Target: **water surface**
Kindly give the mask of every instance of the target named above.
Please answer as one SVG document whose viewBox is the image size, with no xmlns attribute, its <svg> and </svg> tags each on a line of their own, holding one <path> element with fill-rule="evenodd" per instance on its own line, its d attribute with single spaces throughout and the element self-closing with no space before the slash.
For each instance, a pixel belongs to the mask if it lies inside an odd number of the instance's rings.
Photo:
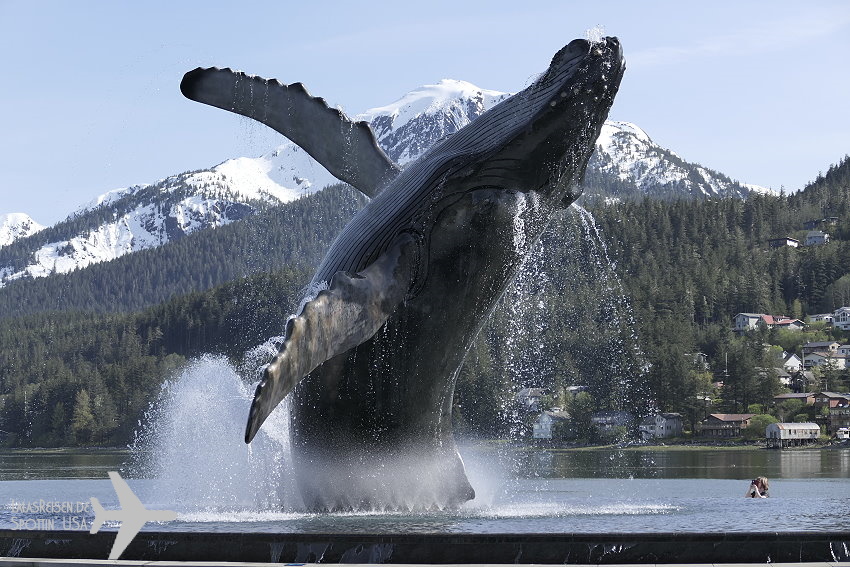
<svg viewBox="0 0 850 567">
<path fill-rule="evenodd" d="M 179 519 L 168 524 L 146 524 L 146 530 L 300 533 L 555 533 L 803 531 L 842 531 L 850 528 L 850 449 L 788 451 L 748 450 L 610 450 L 574 451 L 516 450 L 475 446 L 462 450 L 477 499 L 456 510 L 316 514 L 300 511 L 296 502 L 281 502 L 230 475 L 220 479 L 212 469 L 199 476 L 208 480 L 201 486 L 181 484 L 181 479 L 155 478 L 129 479 L 130 485 L 148 507 L 177 510 Z M 14 504 L 39 500 L 85 502 L 94 495 L 108 508 L 119 507 L 105 470 L 119 470 L 128 454 L 119 452 L 54 451 L 0 452 L 0 528 L 20 528 L 22 515 Z M 771 498 L 758 500 L 743 498 L 750 478 L 763 474 L 771 479 Z M 54 529 L 62 529 L 63 515 L 52 515 Z M 284 488 L 274 486 L 273 495 L 288 494 Z M 29 518 L 49 516 L 30 513 Z"/>
</svg>

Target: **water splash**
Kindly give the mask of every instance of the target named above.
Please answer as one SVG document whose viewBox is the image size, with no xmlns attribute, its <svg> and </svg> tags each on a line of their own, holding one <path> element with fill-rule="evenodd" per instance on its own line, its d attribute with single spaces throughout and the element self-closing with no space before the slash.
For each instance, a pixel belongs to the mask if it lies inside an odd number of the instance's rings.
<svg viewBox="0 0 850 567">
<path fill-rule="evenodd" d="M 514 396 L 521 388 L 542 387 L 554 395 L 562 395 L 566 386 L 587 386 L 598 401 L 620 410 L 641 382 L 643 356 L 639 349 L 631 307 L 592 214 L 578 205 L 574 205 L 556 217 L 527 258 L 496 312 L 491 330 L 504 337 L 491 337 L 491 341 L 502 341 L 502 362 Z M 503 409 L 512 439 L 519 439 L 530 433 L 526 420 L 526 412 L 509 402 Z M 554 404 L 563 408 L 565 400 L 559 397 Z"/>
<path fill-rule="evenodd" d="M 605 27 L 601 25 L 597 25 L 592 28 L 586 30 L 585 35 L 586 40 L 592 45 L 605 42 Z"/>
<path fill-rule="evenodd" d="M 284 404 L 270 416 L 250 447 L 244 443 L 243 434 L 253 394 L 253 387 L 246 385 L 233 366 L 223 357 L 207 355 L 192 362 L 179 376 L 163 385 L 159 398 L 147 413 L 131 447 L 133 475 L 152 479 L 153 493 L 157 499 L 180 511 L 284 510 L 297 506 L 288 456 L 288 407 Z"/>
</svg>

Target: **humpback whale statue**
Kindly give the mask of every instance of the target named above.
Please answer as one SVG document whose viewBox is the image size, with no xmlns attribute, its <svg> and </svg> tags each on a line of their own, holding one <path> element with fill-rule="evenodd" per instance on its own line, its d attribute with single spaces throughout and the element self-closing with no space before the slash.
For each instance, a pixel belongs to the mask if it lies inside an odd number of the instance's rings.
<svg viewBox="0 0 850 567">
<path fill-rule="evenodd" d="M 287 321 L 283 345 L 265 370 L 251 406 L 245 438 L 249 444 L 271 411 L 292 391 L 290 432 L 293 467 L 305 507 L 316 510 L 433 508 L 456 506 L 475 497 L 451 433 L 451 411 L 455 380 L 468 348 L 545 228 L 553 211 L 568 206 L 581 195 L 577 187 L 622 78 L 625 63 L 616 37 L 598 41 L 574 40 L 555 55 L 548 69 L 529 86 L 438 143 L 403 170 L 385 156 L 366 122 L 353 122 L 319 98 L 312 98 L 300 83 L 287 85 L 225 69 L 196 69 L 185 74 L 180 89 L 186 97 L 256 119 L 293 140 L 337 177 L 372 198 L 338 235 L 311 282 L 321 291 Z"/>
</svg>

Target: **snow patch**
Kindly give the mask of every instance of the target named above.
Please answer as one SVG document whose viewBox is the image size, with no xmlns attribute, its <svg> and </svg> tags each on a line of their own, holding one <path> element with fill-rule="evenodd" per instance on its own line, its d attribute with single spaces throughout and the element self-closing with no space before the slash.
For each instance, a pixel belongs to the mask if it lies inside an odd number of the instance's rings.
<svg viewBox="0 0 850 567">
<path fill-rule="evenodd" d="M 45 227 L 36 222 L 28 215 L 24 213 L 8 213 L 6 214 L 0 214 L 0 247 L 7 245 L 18 239 L 29 236 L 45 228 Z"/>
</svg>

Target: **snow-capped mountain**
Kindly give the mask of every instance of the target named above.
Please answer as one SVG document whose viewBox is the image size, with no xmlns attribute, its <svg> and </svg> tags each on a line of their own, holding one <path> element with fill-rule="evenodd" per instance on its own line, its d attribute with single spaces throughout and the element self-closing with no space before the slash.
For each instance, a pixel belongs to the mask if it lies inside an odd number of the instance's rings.
<svg viewBox="0 0 850 567">
<path fill-rule="evenodd" d="M 754 185 L 741 184 L 716 171 L 685 161 L 672 151 L 655 144 L 644 130 L 632 123 L 609 120 L 604 124 L 596 144 L 596 149 L 589 163 L 585 182 L 590 193 L 601 192 L 622 198 L 633 194 L 660 197 L 745 197 L 751 192 L 765 192 L 770 190 Z"/>
<path fill-rule="evenodd" d="M 254 213 L 260 206 L 288 202 L 337 182 L 334 177 L 294 143 L 288 142 L 259 157 L 231 159 L 211 169 L 174 175 L 157 183 L 114 190 L 95 198 L 59 224 L 41 231 L 2 231 L 8 220 L 0 224 L 0 287 L 12 280 L 66 272 L 148 248 L 156 247 L 199 230 L 221 226 Z M 674 153 L 655 144 L 644 131 L 632 123 L 608 121 L 604 126 L 585 176 L 585 194 L 621 199 L 645 195 L 668 197 L 746 196 L 749 192 L 764 189 L 737 183 L 717 172 L 685 161 Z M 419 157 L 434 143 L 461 128 L 510 95 L 477 87 L 467 82 L 447 79 L 415 89 L 391 104 L 370 109 L 354 118 L 369 121 L 381 146 L 393 160 L 403 166 Z"/>
<path fill-rule="evenodd" d="M 36 222 L 30 217 L 23 213 L 9 213 L 7 214 L 0 214 L 0 247 L 7 245 L 16 240 L 33 234 L 45 228 Z"/>
<path fill-rule="evenodd" d="M 482 89 L 465 81 L 445 79 L 435 85 L 425 85 L 410 92 L 392 104 L 370 109 L 355 118 L 369 122 L 380 145 L 391 159 L 402 166 L 416 159 L 437 141 L 455 132 L 489 109 L 510 96 L 510 94 Z"/>
</svg>

